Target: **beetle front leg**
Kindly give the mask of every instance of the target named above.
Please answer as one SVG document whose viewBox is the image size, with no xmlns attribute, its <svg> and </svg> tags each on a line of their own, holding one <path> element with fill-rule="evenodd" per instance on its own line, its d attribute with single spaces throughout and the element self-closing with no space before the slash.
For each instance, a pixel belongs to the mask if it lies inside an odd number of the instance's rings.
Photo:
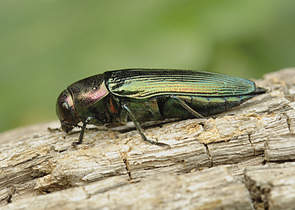
<svg viewBox="0 0 295 210">
<path fill-rule="evenodd" d="M 135 125 L 136 128 L 140 134 L 143 140 L 152 144 L 159 146 L 163 146 L 171 148 L 171 146 L 167 144 L 147 139 L 143 132 L 142 131 L 138 123 L 135 118 L 134 114 L 131 111 L 127 106 L 126 104 L 123 104 L 122 107 L 127 113 L 128 115 L 131 119 Z"/>
<path fill-rule="evenodd" d="M 74 142 L 73 141 L 72 146 L 76 146 L 77 145 L 82 144 L 83 140 L 84 133 L 87 125 L 92 118 L 93 117 L 87 117 L 85 121 L 83 122 L 83 126 L 81 127 L 81 131 L 80 133 L 78 142 Z"/>
</svg>

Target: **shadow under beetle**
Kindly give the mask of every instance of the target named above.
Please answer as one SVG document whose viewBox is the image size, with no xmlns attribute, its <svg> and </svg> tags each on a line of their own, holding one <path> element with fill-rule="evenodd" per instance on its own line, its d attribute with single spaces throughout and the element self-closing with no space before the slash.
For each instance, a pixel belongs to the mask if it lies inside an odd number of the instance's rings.
<svg viewBox="0 0 295 210">
<path fill-rule="evenodd" d="M 79 140 L 73 144 L 82 144 L 84 132 L 87 124 L 104 125 L 109 123 L 133 121 L 143 140 L 159 146 L 170 146 L 167 144 L 147 139 L 137 122 L 162 120 L 166 118 L 177 118 L 181 119 L 198 118 L 202 118 L 205 116 L 215 115 L 238 105 L 247 100 L 266 92 L 264 88 L 256 87 L 255 83 L 249 80 L 232 76 L 209 72 L 184 70 L 152 69 L 127 69 L 123 70 L 109 71 L 102 74 L 95 75 L 78 81 L 67 87 L 59 96 L 57 100 L 56 110 L 58 118 L 61 122 L 62 130 L 68 133 L 75 127 L 81 127 Z M 84 124 L 81 126 L 77 125 L 80 121 Z"/>
</svg>

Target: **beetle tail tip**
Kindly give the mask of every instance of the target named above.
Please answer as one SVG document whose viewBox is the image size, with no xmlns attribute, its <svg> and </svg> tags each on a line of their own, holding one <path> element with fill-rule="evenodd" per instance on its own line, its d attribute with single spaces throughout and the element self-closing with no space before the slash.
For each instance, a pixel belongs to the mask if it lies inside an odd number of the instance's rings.
<svg viewBox="0 0 295 210">
<path fill-rule="evenodd" d="M 256 95 L 267 93 L 265 92 L 270 92 L 268 91 L 270 90 L 265 88 L 259 87 L 258 86 L 254 92 L 254 94 L 258 94 Z"/>
</svg>

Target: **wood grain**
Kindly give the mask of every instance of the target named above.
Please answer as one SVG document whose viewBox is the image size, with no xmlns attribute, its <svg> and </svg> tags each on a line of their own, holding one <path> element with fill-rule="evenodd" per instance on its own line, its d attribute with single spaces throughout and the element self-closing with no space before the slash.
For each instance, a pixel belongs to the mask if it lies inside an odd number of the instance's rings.
<svg viewBox="0 0 295 210">
<path fill-rule="evenodd" d="M 101 208 L 114 209 L 181 209 L 294 209 L 295 194 L 292 190 L 295 182 L 295 168 L 293 162 L 295 158 L 295 103 L 295 69 L 290 68 L 265 75 L 263 80 L 255 81 L 259 86 L 270 89 L 268 93 L 257 97 L 221 115 L 215 119 L 193 119 L 154 126 L 144 130 L 147 137 L 171 145 L 171 149 L 155 146 L 144 142 L 136 130 L 121 133 L 117 131 L 91 129 L 86 131 L 83 144 L 76 147 L 71 146 L 72 142 L 77 140 L 79 133 L 78 129 L 68 135 L 59 131 L 50 131 L 46 128 L 60 128 L 58 121 L 20 128 L 0 134 L 0 205 L 0 209 L 97 209 Z"/>
</svg>

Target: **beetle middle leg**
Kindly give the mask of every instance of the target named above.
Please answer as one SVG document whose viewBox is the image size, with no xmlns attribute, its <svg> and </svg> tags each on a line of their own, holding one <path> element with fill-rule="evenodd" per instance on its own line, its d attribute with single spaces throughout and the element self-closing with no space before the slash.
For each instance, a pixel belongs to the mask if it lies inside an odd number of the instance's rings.
<svg viewBox="0 0 295 210">
<path fill-rule="evenodd" d="M 204 117 L 193 109 L 188 105 L 181 99 L 176 96 L 172 95 L 169 97 L 172 98 L 176 100 L 182 107 L 190 113 L 197 118 L 204 118 Z"/>
<path fill-rule="evenodd" d="M 131 119 L 135 125 L 136 128 L 140 134 L 143 140 L 152 144 L 159 146 L 163 146 L 171 148 L 171 146 L 167 144 L 147 139 L 147 138 L 142 131 L 138 123 L 135 118 L 134 114 L 131 111 L 127 106 L 126 104 L 123 104 L 122 107 L 127 113 L 128 115 Z"/>
</svg>

